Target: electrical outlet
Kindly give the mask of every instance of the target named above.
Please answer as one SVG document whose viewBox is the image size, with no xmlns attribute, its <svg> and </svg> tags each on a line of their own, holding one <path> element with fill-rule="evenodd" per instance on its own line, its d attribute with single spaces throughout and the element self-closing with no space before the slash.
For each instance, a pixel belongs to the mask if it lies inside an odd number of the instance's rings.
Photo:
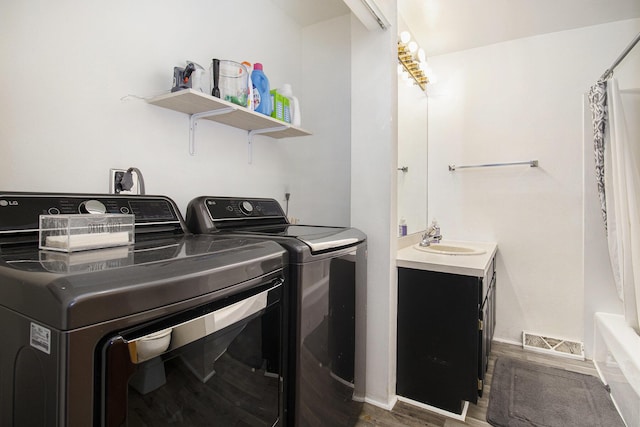
<svg viewBox="0 0 640 427">
<path fill-rule="evenodd" d="M 136 172 L 134 171 L 131 172 L 132 183 L 133 183 L 132 187 L 128 190 L 123 189 L 121 185 L 123 177 L 124 177 L 127 171 L 126 169 L 110 169 L 109 188 L 109 193 L 112 194 L 123 194 L 121 195 L 139 194 L 138 181 L 138 177 Z"/>
</svg>

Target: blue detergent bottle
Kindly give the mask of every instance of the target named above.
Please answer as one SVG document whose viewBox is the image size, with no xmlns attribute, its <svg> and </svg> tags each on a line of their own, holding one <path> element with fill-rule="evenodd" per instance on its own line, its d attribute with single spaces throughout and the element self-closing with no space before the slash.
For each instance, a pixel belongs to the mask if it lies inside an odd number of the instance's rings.
<svg viewBox="0 0 640 427">
<path fill-rule="evenodd" d="M 273 106 L 271 100 L 269 81 L 263 71 L 263 65 L 260 63 L 255 63 L 251 75 L 251 79 L 253 87 L 253 91 L 254 111 L 270 116 L 272 112 Z"/>
</svg>

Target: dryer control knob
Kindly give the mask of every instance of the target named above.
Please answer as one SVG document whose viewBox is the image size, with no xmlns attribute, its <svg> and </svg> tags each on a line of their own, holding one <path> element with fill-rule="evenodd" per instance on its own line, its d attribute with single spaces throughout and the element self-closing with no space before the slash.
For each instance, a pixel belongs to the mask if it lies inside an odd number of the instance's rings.
<svg viewBox="0 0 640 427">
<path fill-rule="evenodd" d="M 106 214 L 106 209 L 105 205 L 101 202 L 96 200 L 88 200 L 80 204 L 79 209 L 80 213 L 97 214 Z"/>
<path fill-rule="evenodd" d="M 252 204 L 248 201 L 244 201 L 240 203 L 240 209 L 243 214 L 248 216 L 252 214 L 253 210 L 254 209 Z"/>
</svg>

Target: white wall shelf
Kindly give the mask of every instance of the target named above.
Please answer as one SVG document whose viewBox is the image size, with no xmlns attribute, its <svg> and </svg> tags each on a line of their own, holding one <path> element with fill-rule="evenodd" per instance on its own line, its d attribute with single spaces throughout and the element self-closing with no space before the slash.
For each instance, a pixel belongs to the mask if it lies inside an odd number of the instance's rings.
<svg viewBox="0 0 640 427">
<path fill-rule="evenodd" d="M 310 132 L 273 118 L 250 110 L 246 108 L 212 96 L 190 89 L 185 89 L 180 91 L 161 95 L 148 100 L 150 104 L 184 113 L 190 115 L 190 137 L 189 150 L 191 155 L 195 155 L 195 142 L 194 138 L 196 123 L 198 119 L 205 119 L 248 131 L 249 158 L 251 162 L 251 147 L 252 137 L 257 134 L 262 134 L 278 139 L 290 137 L 309 136 Z"/>
</svg>

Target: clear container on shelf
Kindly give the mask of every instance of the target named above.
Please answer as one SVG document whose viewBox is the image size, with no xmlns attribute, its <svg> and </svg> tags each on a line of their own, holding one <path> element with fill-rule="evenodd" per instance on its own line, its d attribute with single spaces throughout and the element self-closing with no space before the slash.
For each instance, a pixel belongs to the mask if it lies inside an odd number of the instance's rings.
<svg viewBox="0 0 640 427">
<path fill-rule="evenodd" d="M 219 89 L 220 99 L 245 107 L 249 107 L 249 82 L 250 76 L 246 66 L 238 62 L 227 60 L 219 60 L 218 78 L 215 77 L 216 68 L 213 64 L 211 73 L 212 79 L 212 92 L 215 87 L 215 81 L 219 82 L 217 88 Z"/>
</svg>

